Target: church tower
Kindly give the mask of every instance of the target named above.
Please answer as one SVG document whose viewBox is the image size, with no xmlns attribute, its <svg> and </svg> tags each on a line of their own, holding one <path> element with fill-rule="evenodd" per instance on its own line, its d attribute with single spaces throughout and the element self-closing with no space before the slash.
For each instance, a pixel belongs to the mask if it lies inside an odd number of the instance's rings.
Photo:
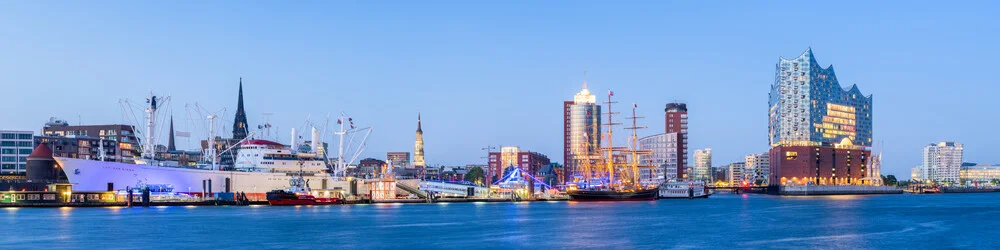
<svg viewBox="0 0 1000 250">
<path fill-rule="evenodd" d="M 235 119 L 233 127 L 233 139 L 237 140 L 241 140 L 245 139 L 248 135 L 248 130 L 246 114 L 245 114 L 243 101 L 242 78 L 240 78 L 239 89 L 238 103 L 237 110 L 235 114 Z"/>
<path fill-rule="evenodd" d="M 168 145 L 167 147 L 167 151 L 170 152 L 176 151 L 174 130 L 173 119 L 172 114 L 170 117 Z"/>
<path fill-rule="evenodd" d="M 422 168 L 427 166 L 424 160 L 423 132 L 422 132 L 420 115 L 418 112 L 418 126 L 416 132 L 416 136 L 414 156 L 413 166 Z"/>
</svg>

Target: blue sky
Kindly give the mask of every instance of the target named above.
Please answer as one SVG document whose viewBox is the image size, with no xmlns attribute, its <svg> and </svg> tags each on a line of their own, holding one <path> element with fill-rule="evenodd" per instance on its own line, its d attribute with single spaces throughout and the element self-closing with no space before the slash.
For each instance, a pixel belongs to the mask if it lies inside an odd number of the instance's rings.
<svg viewBox="0 0 1000 250">
<path fill-rule="evenodd" d="M 767 151 L 767 97 L 778 56 L 795 57 L 811 46 L 821 65 L 834 65 L 842 85 L 858 84 L 864 94 L 874 94 L 874 137 L 884 143 L 884 173 L 909 177 L 909 168 L 919 164 L 922 146 L 945 139 L 965 143 L 965 162 L 1000 163 L 1000 142 L 997 133 L 995 58 L 1000 57 L 1000 22 L 996 17 L 1000 4 L 989 1 L 936 2 L 932 1 L 736 1 L 714 2 L 635 1 L 625 4 L 597 1 L 514 1 L 502 4 L 477 1 L 386 2 L 366 1 L 298 1 L 288 4 L 237 1 L 114 2 L 3 1 L 0 12 L 0 128 L 38 131 L 49 116 L 90 124 L 123 122 L 118 99 L 142 100 L 149 91 L 172 96 L 179 129 L 205 134 L 192 127 L 198 118 L 185 110 L 185 103 L 229 111 L 223 122 L 231 128 L 238 78 L 243 77 L 250 124 L 261 124 L 261 113 L 269 113 L 281 141 L 287 141 L 290 127 L 302 128 L 306 118 L 322 123 L 328 113 L 349 112 L 358 125 L 375 126 L 366 155 L 383 158 L 386 151 L 412 151 L 417 112 L 423 113 L 427 160 L 432 164 L 481 163 L 485 145 L 516 145 L 562 162 L 561 104 L 579 90 L 585 69 L 592 92 L 603 93 L 612 88 L 623 107 L 635 101 L 646 118 L 647 135 L 663 131 L 663 105 L 674 100 L 689 103 L 691 148 L 713 148 L 715 166 L 742 160 L 743 154 Z"/>
</svg>

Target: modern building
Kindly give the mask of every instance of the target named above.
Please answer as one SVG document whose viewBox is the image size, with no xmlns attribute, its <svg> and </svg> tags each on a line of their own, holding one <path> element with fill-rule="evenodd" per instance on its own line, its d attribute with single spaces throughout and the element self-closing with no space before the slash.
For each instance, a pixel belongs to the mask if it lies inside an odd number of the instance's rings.
<svg viewBox="0 0 1000 250">
<path fill-rule="evenodd" d="M 650 155 L 644 156 L 640 159 L 642 165 L 650 166 L 654 166 L 658 168 L 663 180 L 668 181 L 678 180 L 678 172 L 680 168 L 678 164 L 679 160 L 678 147 L 678 133 L 663 133 L 640 138 L 638 142 L 640 150 L 648 150 L 652 152 Z"/>
<path fill-rule="evenodd" d="M 410 152 L 387 152 L 386 157 L 386 161 L 393 166 L 399 166 L 401 167 L 410 165 Z"/>
<path fill-rule="evenodd" d="M 923 150 L 923 159 L 921 168 L 922 174 L 926 180 L 937 182 L 960 182 L 960 171 L 962 166 L 963 150 L 963 144 L 956 142 L 939 142 L 925 146 Z"/>
<path fill-rule="evenodd" d="M 705 149 L 695 150 L 694 155 L 695 164 L 693 168 L 693 173 L 690 173 L 690 180 L 695 181 L 699 181 L 712 182 L 712 175 L 711 171 L 712 161 L 712 153 L 710 147 Z"/>
<path fill-rule="evenodd" d="M 487 179 L 492 183 L 503 178 L 506 173 L 512 168 L 520 168 L 522 172 L 530 173 L 532 175 L 538 175 L 544 167 L 551 164 L 549 158 L 545 155 L 537 152 L 523 151 L 518 147 L 514 146 L 504 146 L 500 148 L 500 152 L 489 152 L 488 159 Z"/>
<path fill-rule="evenodd" d="M 776 72 L 769 96 L 769 135 L 770 185 L 804 185 L 810 183 L 820 185 L 857 185 L 865 177 L 872 144 L 872 95 L 864 96 L 856 85 L 842 89 L 832 66 L 822 69 L 809 49 L 798 57 L 791 59 L 780 58 L 775 67 Z"/>
<path fill-rule="evenodd" d="M 738 186 L 745 182 L 749 185 L 752 180 L 751 179 L 752 174 L 748 170 L 746 163 L 742 162 L 738 162 L 736 163 L 732 163 L 728 165 L 729 175 L 727 180 L 730 185 Z"/>
<path fill-rule="evenodd" d="M 746 168 L 748 172 L 748 182 L 753 185 L 760 185 L 764 186 L 768 185 L 768 181 L 770 173 L 770 166 L 769 155 L 766 153 L 761 153 L 757 154 L 751 154 L 745 156 L 745 160 Z"/>
<path fill-rule="evenodd" d="M 677 179 L 689 179 L 688 173 L 684 173 L 688 164 L 688 111 L 685 103 L 667 103 L 665 109 L 665 133 L 674 135 L 676 146 L 673 147 L 677 153 L 676 162 L 668 162 L 671 166 L 676 166 L 676 173 Z"/>
<path fill-rule="evenodd" d="M 574 182 L 575 177 L 580 176 L 580 172 L 583 165 L 588 161 L 592 164 L 596 164 L 599 160 L 594 156 L 599 154 L 601 142 L 601 106 L 597 104 L 595 96 L 591 94 L 587 88 L 586 82 L 584 82 L 582 90 L 574 96 L 573 101 L 565 101 L 563 106 L 564 122 L 564 182 Z"/>
<path fill-rule="evenodd" d="M 911 169 L 911 175 L 910 180 L 913 181 L 921 181 L 925 180 L 925 176 L 923 176 L 923 173 L 922 166 L 916 166 Z"/>
<path fill-rule="evenodd" d="M 721 166 L 713 167 L 713 177 L 714 183 L 723 182 L 728 182 L 730 178 L 730 172 L 729 165 L 724 165 L 726 166 Z"/>
<path fill-rule="evenodd" d="M 995 180 L 1000 180 L 1000 165 L 993 165 L 981 164 L 983 165 L 965 166 L 961 167 L 960 174 L 960 178 L 963 183 L 968 184 L 979 183 L 983 184 L 987 183 L 991 183 Z"/>
<path fill-rule="evenodd" d="M 415 148 L 414 153 L 414 159 L 413 166 L 419 168 L 426 167 L 426 163 L 424 157 L 424 147 L 423 134 L 421 126 L 421 118 L 418 112 L 418 124 L 416 132 Z"/>
<path fill-rule="evenodd" d="M 141 155 L 141 145 L 138 140 L 133 126 L 120 124 L 104 125 L 82 125 L 70 126 L 67 122 L 50 117 L 50 121 L 46 123 L 42 130 L 42 137 L 54 137 L 89 138 L 113 142 L 117 144 L 115 148 L 115 153 L 106 156 L 113 161 L 122 162 L 132 162 Z M 52 151 L 60 157 L 58 150 Z"/>
<path fill-rule="evenodd" d="M 34 149 L 33 138 L 33 132 L 29 131 L 0 130 L 0 175 L 24 175 L 27 168 L 27 159 Z"/>
<path fill-rule="evenodd" d="M 33 139 L 33 144 L 36 145 L 46 144 L 49 148 L 53 157 L 61 157 L 83 159 L 98 160 L 102 159 L 101 151 L 102 147 L 104 151 L 103 161 L 117 161 L 113 156 L 119 155 L 120 151 L 118 147 L 121 143 L 110 140 L 103 140 L 97 137 L 83 136 L 77 136 L 35 136 Z"/>
</svg>

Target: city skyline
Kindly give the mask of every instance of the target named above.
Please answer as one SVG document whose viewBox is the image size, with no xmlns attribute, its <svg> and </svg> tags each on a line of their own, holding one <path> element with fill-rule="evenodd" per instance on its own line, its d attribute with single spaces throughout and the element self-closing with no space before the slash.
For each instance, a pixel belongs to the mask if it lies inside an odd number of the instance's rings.
<svg viewBox="0 0 1000 250">
<path fill-rule="evenodd" d="M 0 34 L 18 39 L 0 41 L 12 56 L 0 58 L 0 77 L 4 90 L 17 94 L 0 99 L 0 129 L 39 131 L 50 115 L 81 124 L 123 123 L 117 99 L 141 100 L 149 90 L 172 97 L 177 130 L 193 130 L 183 105 L 197 102 L 214 110 L 226 108 L 229 115 L 218 121 L 232 123 L 238 78 L 243 77 L 248 124 L 252 128 L 263 123 L 265 112 L 285 143 L 289 129 L 331 113 L 348 112 L 358 123 L 376 127 L 364 157 L 381 158 L 385 153 L 413 148 L 413 114 L 423 114 L 428 164 L 460 165 L 483 162 L 485 145 L 511 145 L 531 149 L 557 160 L 561 150 L 559 103 L 578 91 L 586 69 L 589 88 L 599 95 L 612 88 L 620 105 L 636 102 L 650 136 L 662 130 L 662 106 L 677 101 L 687 103 L 692 114 L 689 149 L 712 148 L 715 163 L 741 162 L 743 155 L 767 151 L 767 93 L 773 80 L 775 57 L 792 58 L 809 46 L 821 57 L 822 66 L 835 65 L 844 86 L 858 84 L 866 95 L 875 95 L 874 142 L 885 151 L 884 173 L 907 177 L 911 167 L 920 164 L 922 146 L 939 141 L 959 141 L 965 145 L 965 161 L 997 164 L 998 141 L 990 140 L 992 117 L 985 117 L 995 85 L 986 74 L 967 74 L 988 71 L 998 37 L 988 8 L 969 8 L 973 5 L 997 5 L 988 1 L 964 6 L 947 5 L 870 3 L 868 10 L 854 10 L 831 3 L 731 3 L 730 8 L 703 13 L 701 5 L 671 4 L 644 7 L 583 3 L 564 14 L 556 4 L 525 8 L 472 4 L 388 6 L 325 3 L 312 6 L 279 6 L 281 10 L 301 14 L 295 18 L 267 20 L 269 6 L 204 3 L 197 7 L 219 10 L 233 8 L 225 18 L 196 13 L 182 13 L 180 7 L 158 9 L 158 4 L 132 3 L 96 10 L 82 3 L 51 6 L 29 3 L 4 3 L 0 11 Z M 817 21 L 772 25 L 789 16 L 748 15 L 744 13 L 792 13 L 792 17 Z M 182 149 L 196 148 L 196 133 L 190 143 L 183 139 L 177 142 Z M 842 29 L 806 30 L 838 23 Z M 937 15 L 948 16 L 931 23 L 919 21 Z M 802 36 L 785 36 L 789 30 L 804 30 Z M 80 95 L 79 88 L 103 90 Z M 42 20 L 41 11 L 60 18 Z M 367 10 L 366 15 L 352 14 L 350 10 Z"/>
</svg>

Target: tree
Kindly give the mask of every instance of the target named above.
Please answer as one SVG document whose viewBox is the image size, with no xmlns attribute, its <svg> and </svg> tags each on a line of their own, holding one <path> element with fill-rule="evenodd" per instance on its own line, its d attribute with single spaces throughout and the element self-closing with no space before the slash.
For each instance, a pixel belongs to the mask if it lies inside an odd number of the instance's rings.
<svg viewBox="0 0 1000 250">
<path fill-rule="evenodd" d="M 887 175 L 889 176 L 883 175 L 882 178 L 884 185 L 889 186 L 896 186 L 899 184 L 897 178 L 893 175 Z"/>
<path fill-rule="evenodd" d="M 470 182 L 475 183 L 478 185 L 485 182 L 485 172 L 482 168 L 478 167 L 473 167 L 468 171 L 464 177 L 464 180 Z"/>
<path fill-rule="evenodd" d="M 989 182 L 993 185 L 996 186 L 1000 185 L 1000 179 L 993 179 Z"/>
</svg>

